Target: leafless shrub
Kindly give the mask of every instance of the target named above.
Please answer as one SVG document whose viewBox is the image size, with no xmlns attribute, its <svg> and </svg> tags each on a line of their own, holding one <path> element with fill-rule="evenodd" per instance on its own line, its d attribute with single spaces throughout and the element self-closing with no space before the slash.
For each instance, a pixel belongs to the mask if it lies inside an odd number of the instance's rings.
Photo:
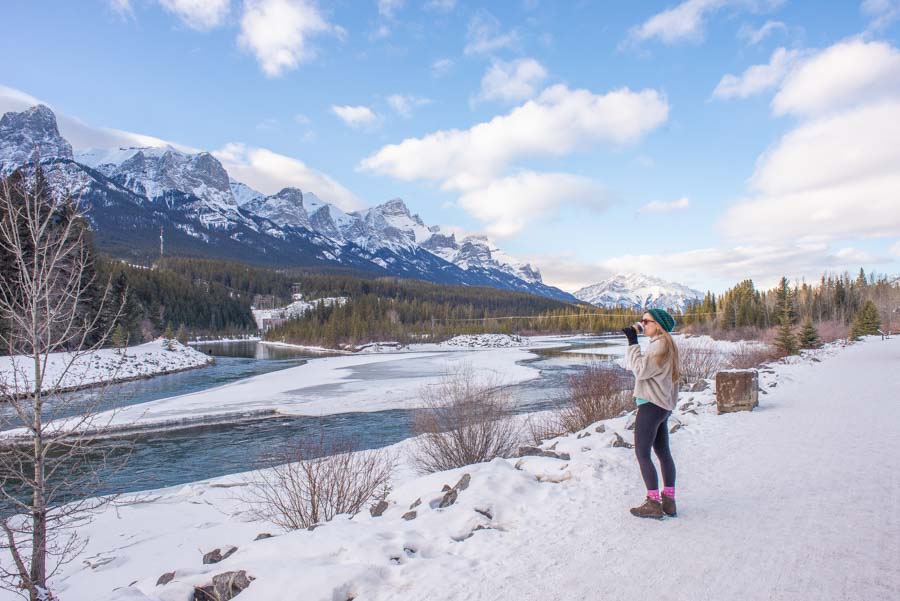
<svg viewBox="0 0 900 601">
<path fill-rule="evenodd" d="M 596 363 L 591 365 L 585 370 L 569 377 L 569 394 L 560 401 L 559 423 L 565 432 L 575 432 L 583 429 L 596 421 L 614 418 L 630 408 L 632 399 L 629 380 L 621 373 L 607 366 Z"/>
<path fill-rule="evenodd" d="M 429 473 L 492 460 L 497 457 L 510 455 L 520 438 L 520 423 L 512 417 L 512 402 L 508 388 L 501 386 L 499 382 L 485 378 L 477 378 L 471 369 L 465 367 L 446 374 L 436 385 L 424 387 L 421 393 L 421 408 L 414 413 L 412 430 L 417 437 L 413 444 L 410 460 L 421 473 Z"/>
<path fill-rule="evenodd" d="M 848 325 L 838 320 L 828 320 L 814 323 L 822 343 L 830 343 L 836 340 L 849 338 L 850 329 Z"/>
<path fill-rule="evenodd" d="M 259 518 L 267 520 L 286 530 L 297 530 L 330 520 L 341 514 L 356 514 L 376 498 L 384 498 L 390 489 L 390 482 L 395 463 L 394 454 L 386 449 L 357 450 L 355 439 L 343 437 L 329 438 L 323 431 L 315 436 L 269 454 L 265 459 L 270 467 L 256 472 L 244 500 L 248 503 L 251 513 Z"/>
<path fill-rule="evenodd" d="M 538 446 L 543 442 L 557 437 L 567 433 L 567 430 L 561 425 L 560 413 L 559 409 L 553 411 L 534 414 L 529 415 L 525 420 L 525 426 L 529 440 L 533 445 Z"/>
<path fill-rule="evenodd" d="M 737 343 L 732 350 L 727 363 L 724 367 L 735 369 L 749 369 L 756 368 L 765 363 L 776 361 L 785 355 L 773 345 L 745 341 Z"/>
<path fill-rule="evenodd" d="M 678 341 L 680 364 L 680 372 L 685 384 L 693 384 L 700 380 L 714 377 L 716 373 L 728 366 L 729 357 L 715 341 L 708 338 L 680 337 Z"/>
</svg>

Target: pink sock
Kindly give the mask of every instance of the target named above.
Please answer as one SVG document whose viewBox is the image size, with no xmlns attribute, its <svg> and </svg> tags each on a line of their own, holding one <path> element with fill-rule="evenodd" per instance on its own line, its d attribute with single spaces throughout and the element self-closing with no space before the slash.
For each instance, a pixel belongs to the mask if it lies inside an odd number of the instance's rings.
<svg viewBox="0 0 900 601">
<path fill-rule="evenodd" d="M 647 493 L 647 497 L 648 497 L 656 501 L 660 501 L 660 493 L 658 489 L 656 490 L 648 490 Z"/>
<path fill-rule="evenodd" d="M 674 499 L 675 497 L 675 491 L 674 487 L 670 487 L 666 486 L 663 490 L 662 494 L 670 498 Z"/>
</svg>

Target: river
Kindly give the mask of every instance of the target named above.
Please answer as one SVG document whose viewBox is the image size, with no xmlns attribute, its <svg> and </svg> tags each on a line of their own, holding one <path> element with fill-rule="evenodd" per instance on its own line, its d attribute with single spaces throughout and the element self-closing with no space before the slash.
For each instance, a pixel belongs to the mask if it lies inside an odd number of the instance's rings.
<svg viewBox="0 0 900 601">
<path fill-rule="evenodd" d="M 120 493 L 164 487 L 248 470 L 259 466 L 266 453 L 310 434 L 341 435 L 354 438 L 360 448 L 373 448 L 393 444 L 410 437 L 412 410 L 392 410 L 315 416 L 286 416 L 233 424 L 213 425 L 169 432 L 156 432 L 138 436 L 129 444 L 127 468 L 109 471 L 103 478 L 103 487 L 97 494 Z M 110 386 L 107 391 L 109 402 L 121 406 L 138 404 L 162 398 L 194 392 L 316 360 L 317 356 L 294 349 L 261 345 L 251 341 L 199 344 L 197 349 L 215 357 L 215 364 L 205 368 Z M 521 362 L 540 370 L 540 377 L 510 387 L 518 412 L 525 413 L 547 409 L 566 390 L 567 377 L 593 362 L 607 360 L 613 356 L 603 354 L 604 346 L 621 346 L 621 340 L 582 337 L 568 339 L 558 347 L 535 350 L 535 357 Z M 378 373 L 380 363 L 354 367 L 353 378 L 360 378 L 374 385 L 389 385 L 388 375 Z M 340 394 L 340 387 L 324 388 L 315 394 L 327 395 Z M 590 350 L 593 354 L 565 352 L 578 349 Z"/>
</svg>

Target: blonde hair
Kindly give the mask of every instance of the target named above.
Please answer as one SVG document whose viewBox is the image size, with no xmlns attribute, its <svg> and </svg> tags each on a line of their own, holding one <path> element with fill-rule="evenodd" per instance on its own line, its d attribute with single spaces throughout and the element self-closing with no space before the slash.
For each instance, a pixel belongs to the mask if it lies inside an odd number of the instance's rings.
<svg viewBox="0 0 900 601">
<path fill-rule="evenodd" d="M 662 340 L 663 347 L 663 351 L 658 358 L 658 365 L 662 366 L 664 363 L 671 362 L 672 368 L 672 381 L 677 382 L 681 379 L 680 368 L 680 360 L 677 346 L 669 333 L 660 327 L 660 332 L 659 336 Z"/>
</svg>

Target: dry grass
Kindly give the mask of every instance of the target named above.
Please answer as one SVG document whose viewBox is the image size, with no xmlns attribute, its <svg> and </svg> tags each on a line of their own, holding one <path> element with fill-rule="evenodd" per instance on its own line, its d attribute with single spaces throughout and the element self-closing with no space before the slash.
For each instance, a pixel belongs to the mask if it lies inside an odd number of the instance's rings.
<svg viewBox="0 0 900 601">
<path fill-rule="evenodd" d="M 734 348 L 727 363 L 724 367 L 734 369 L 750 369 L 757 368 L 763 364 L 775 361 L 785 356 L 786 354 L 773 345 L 745 341 L 737 344 Z"/>
<path fill-rule="evenodd" d="M 266 458 L 269 468 L 258 471 L 245 498 L 253 515 L 265 519 L 288 531 L 304 528 L 329 520 L 340 514 L 356 514 L 389 488 L 395 461 L 394 455 L 386 449 L 358 450 L 354 439 L 340 437 L 329 438 L 322 432 L 316 436 L 270 454 Z"/>
<path fill-rule="evenodd" d="M 521 431 L 519 420 L 514 419 L 512 402 L 508 389 L 494 380 L 476 378 L 471 368 L 462 368 L 445 375 L 440 382 L 421 391 L 421 408 L 414 413 L 412 432 L 416 437 L 410 453 L 411 462 L 421 473 L 429 473 L 492 460 L 497 457 L 509 456 L 519 442 Z"/>
<path fill-rule="evenodd" d="M 569 433 L 561 424 L 559 409 L 552 411 L 529 415 L 525 421 L 525 426 L 530 443 L 535 446 L 539 446 L 543 442 Z"/>
<path fill-rule="evenodd" d="M 678 343 L 680 363 L 680 371 L 684 384 L 691 385 L 700 380 L 714 377 L 717 372 L 728 367 L 730 356 L 714 340 L 707 338 L 683 337 L 678 337 Z"/>
</svg>

